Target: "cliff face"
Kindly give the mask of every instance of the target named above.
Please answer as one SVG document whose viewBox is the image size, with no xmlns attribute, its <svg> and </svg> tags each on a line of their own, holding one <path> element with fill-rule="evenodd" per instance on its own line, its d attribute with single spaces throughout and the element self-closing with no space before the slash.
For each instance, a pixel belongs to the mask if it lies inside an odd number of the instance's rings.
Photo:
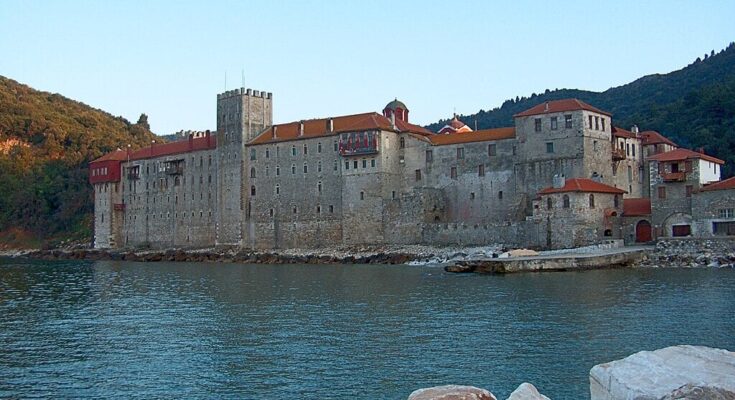
<svg viewBox="0 0 735 400">
<path fill-rule="evenodd" d="M 134 148 L 142 147 L 157 137 L 149 130 L 145 114 L 136 124 L 57 94 L 39 91 L 0 75 L 0 186 L 3 190 L 0 194 L 0 245 L 25 246 L 37 246 L 50 239 L 69 238 L 84 241 L 91 239 L 92 203 L 92 191 L 87 182 L 87 162 L 119 147 L 130 145 Z"/>
</svg>

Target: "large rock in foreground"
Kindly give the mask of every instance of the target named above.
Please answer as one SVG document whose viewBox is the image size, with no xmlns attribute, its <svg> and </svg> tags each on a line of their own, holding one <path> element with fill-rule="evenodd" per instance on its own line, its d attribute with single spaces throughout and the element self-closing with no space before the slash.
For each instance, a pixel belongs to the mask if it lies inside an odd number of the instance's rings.
<svg viewBox="0 0 735 400">
<path fill-rule="evenodd" d="M 486 390 L 471 386 L 449 385 L 420 389 L 419 389 L 411 393 L 407 400 L 497 400 L 493 394 Z"/>
<path fill-rule="evenodd" d="M 699 346 L 679 345 L 653 351 L 643 351 L 622 359 L 594 366 L 590 372 L 590 386 L 591 400 L 619 400 L 688 399 L 735 399 L 735 353 L 725 350 Z M 699 397 L 709 395 L 714 397 Z"/>
<path fill-rule="evenodd" d="M 535 386 L 529 383 L 522 383 L 516 390 L 511 393 L 507 400 L 551 400 L 546 396 L 539 393 Z"/>
</svg>

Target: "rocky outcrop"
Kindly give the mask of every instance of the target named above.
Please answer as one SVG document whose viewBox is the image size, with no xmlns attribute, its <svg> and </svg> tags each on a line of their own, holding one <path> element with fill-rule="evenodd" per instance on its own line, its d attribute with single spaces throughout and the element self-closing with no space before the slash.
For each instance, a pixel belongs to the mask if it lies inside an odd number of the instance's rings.
<svg viewBox="0 0 735 400">
<path fill-rule="evenodd" d="M 420 389 L 419 389 L 411 393 L 407 400 L 497 400 L 493 394 L 486 390 L 471 386 L 449 385 Z"/>
<path fill-rule="evenodd" d="M 696 239 L 690 238 L 659 239 L 654 250 L 650 252 L 648 258 L 635 265 L 641 267 L 656 268 L 660 267 L 671 268 L 735 268 L 735 240 L 728 238 Z"/>
<path fill-rule="evenodd" d="M 547 397 L 539 393 L 535 386 L 529 383 L 522 383 L 515 391 L 511 393 L 507 400 L 551 400 Z"/>
<path fill-rule="evenodd" d="M 735 353 L 725 350 L 699 346 L 679 345 L 653 351 L 642 351 L 620 360 L 594 366 L 590 372 L 590 386 L 591 400 L 615 400 L 620 399 L 641 400 L 698 398 L 705 399 L 735 399 Z"/>
</svg>

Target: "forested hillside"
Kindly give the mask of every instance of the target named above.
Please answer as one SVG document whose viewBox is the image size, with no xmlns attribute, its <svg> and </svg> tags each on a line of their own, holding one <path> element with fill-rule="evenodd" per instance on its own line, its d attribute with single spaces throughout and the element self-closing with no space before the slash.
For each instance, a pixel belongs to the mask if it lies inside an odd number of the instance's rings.
<svg viewBox="0 0 735 400">
<path fill-rule="evenodd" d="M 726 49 L 716 54 L 712 51 L 683 69 L 662 75 L 658 74 L 646 76 L 628 84 L 599 92 L 570 89 L 547 90 L 541 94 L 533 94 L 529 97 L 519 97 L 504 102 L 501 107 L 487 111 L 481 110 L 476 114 L 459 116 L 463 121 L 473 127 L 476 119 L 478 128 L 513 126 L 513 115 L 545 101 L 566 98 L 577 98 L 613 114 L 614 124 L 626 128 L 636 124 L 643 130 L 656 130 L 685 147 L 694 148 L 703 147 L 705 151 L 726 161 L 725 175 L 729 176 L 735 174 L 735 44 L 730 44 Z M 435 132 L 448 121 L 443 120 L 426 127 Z"/>
<path fill-rule="evenodd" d="M 42 245 L 47 242 L 60 239 L 91 240 L 93 206 L 92 192 L 87 179 L 89 161 L 105 153 L 128 144 L 135 148 L 143 146 L 155 138 L 150 131 L 145 114 L 134 124 L 121 117 L 116 117 L 60 95 L 38 91 L 0 75 L 0 246 Z"/>
</svg>

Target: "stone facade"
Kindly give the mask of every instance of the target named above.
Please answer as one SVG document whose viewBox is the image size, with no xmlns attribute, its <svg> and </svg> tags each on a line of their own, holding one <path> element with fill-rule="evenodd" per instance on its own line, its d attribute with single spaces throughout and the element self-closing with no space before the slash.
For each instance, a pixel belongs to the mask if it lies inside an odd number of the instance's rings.
<svg viewBox="0 0 735 400">
<path fill-rule="evenodd" d="M 272 94 L 249 89 L 238 89 L 217 95 L 217 133 L 131 152 L 117 151 L 92 162 L 91 168 L 115 171 L 89 177 L 95 188 L 95 247 L 207 247 L 218 246 L 259 249 L 378 244 L 448 244 L 475 245 L 500 243 L 516 247 L 556 248 L 585 245 L 629 235 L 630 229 L 622 223 L 620 197 L 640 197 L 660 184 L 662 174 L 645 171 L 646 136 L 613 127 L 610 114 L 573 99 L 543 103 L 515 116 L 514 127 L 436 134 L 408 122 L 408 107 L 395 99 L 381 113 L 369 113 L 272 125 Z M 596 182 L 608 188 L 601 192 L 558 193 L 539 198 L 539 194 L 561 176 Z M 671 203 L 660 203 L 652 220 L 666 220 L 674 210 L 691 209 L 687 189 L 671 188 Z M 569 197 L 569 207 L 546 209 L 546 201 L 562 205 L 564 196 Z M 590 196 L 594 196 L 595 206 L 590 208 Z"/>
</svg>

